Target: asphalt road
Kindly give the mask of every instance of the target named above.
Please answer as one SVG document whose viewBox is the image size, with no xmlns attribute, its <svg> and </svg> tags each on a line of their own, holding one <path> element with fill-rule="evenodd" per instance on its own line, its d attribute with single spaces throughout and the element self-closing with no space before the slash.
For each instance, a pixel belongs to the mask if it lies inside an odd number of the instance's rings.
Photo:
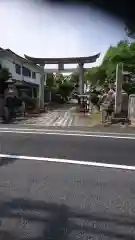
<svg viewBox="0 0 135 240">
<path fill-rule="evenodd" d="M 135 164 L 135 141 L 128 139 L 99 138 L 94 137 L 74 136 L 68 136 L 54 135 L 28 134 L 0 133 L 0 140 L 1 152 L 26 156 L 48 157 L 53 158 L 62 158 L 75 160 L 97 162 L 108 163 L 112 164 L 133 165 Z"/>
<path fill-rule="evenodd" d="M 41 161 L 25 160 L 18 160 L 5 158 L 1 160 L 0 173 L 0 239 L 19 239 L 40 240 L 45 239 L 49 240 L 78 239 L 135 239 L 135 172 L 127 170 L 99 167 L 85 166 L 77 164 L 59 163 Z M 10 133 L 0 133 L 1 153 L 31 156 L 57 158 L 61 158 L 84 161 L 99 162 L 113 164 L 135 165 L 135 146 L 135 140 L 74 136 L 47 135 Z"/>
</svg>

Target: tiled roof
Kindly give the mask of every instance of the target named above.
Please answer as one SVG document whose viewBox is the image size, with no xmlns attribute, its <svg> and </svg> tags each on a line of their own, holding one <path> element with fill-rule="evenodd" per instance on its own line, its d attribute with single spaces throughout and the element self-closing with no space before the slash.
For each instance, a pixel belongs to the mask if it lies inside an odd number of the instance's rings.
<svg viewBox="0 0 135 240">
<path fill-rule="evenodd" d="M 11 54 L 21 59 L 22 59 L 23 62 L 33 65 L 33 66 L 38 68 L 39 69 L 40 68 L 41 70 L 40 66 L 39 66 L 35 64 L 33 64 L 35 63 L 31 61 L 22 57 L 11 50 L 9 49 L 4 49 L 0 47 L 0 51 L 3 52 Z"/>
</svg>

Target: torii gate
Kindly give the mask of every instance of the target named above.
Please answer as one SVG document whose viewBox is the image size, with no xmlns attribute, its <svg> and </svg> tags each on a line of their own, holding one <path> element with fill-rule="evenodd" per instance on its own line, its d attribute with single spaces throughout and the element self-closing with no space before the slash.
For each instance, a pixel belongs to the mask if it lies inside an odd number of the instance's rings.
<svg viewBox="0 0 135 240">
<path fill-rule="evenodd" d="M 78 72 L 79 74 L 79 93 L 82 94 L 84 93 L 84 72 L 86 69 L 84 68 L 84 64 L 87 63 L 94 63 L 99 58 L 100 54 L 100 53 L 97 54 L 92 56 L 86 57 L 81 57 L 63 58 L 36 58 L 25 55 L 24 55 L 26 59 L 32 62 L 32 63 L 40 65 L 40 66 L 43 70 L 43 73 L 41 77 L 39 93 L 40 103 L 40 107 L 43 108 L 44 106 L 44 86 L 46 81 L 47 73 L 62 72 L 60 73 L 67 72 Z M 58 64 L 58 69 L 46 69 L 44 68 L 46 64 Z M 78 68 L 70 69 L 66 69 L 64 68 L 64 64 L 78 64 Z"/>
</svg>

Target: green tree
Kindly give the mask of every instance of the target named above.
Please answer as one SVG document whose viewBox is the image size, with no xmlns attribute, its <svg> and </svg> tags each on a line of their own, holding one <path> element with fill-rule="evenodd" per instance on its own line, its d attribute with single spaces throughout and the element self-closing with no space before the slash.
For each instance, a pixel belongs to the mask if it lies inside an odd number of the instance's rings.
<svg viewBox="0 0 135 240">
<path fill-rule="evenodd" d="M 116 65 L 121 62 L 122 64 L 123 62 L 124 71 L 135 72 L 135 42 L 130 43 L 127 41 L 121 41 L 115 46 L 110 46 L 105 54 L 101 65 L 96 67 L 91 68 L 88 72 L 85 73 L 85 77 L 88 82 L 89 80 L 90 85 L 94 87 L 98 85 L 103 86 L 104 84 L 111 83 L 115 82 L 116 76 Z"/>
<path fill-rule="evenodd" d="M 7 68 L 3 68 L 0 63 L 0 94 L 4 94 L 4 91 L 6 87 L 6 81 L 12 77 L 12 76 L 8 69 Z"/>
<path fill-rule="evenodd" d="M 127 21 L 125 23 L 125 29 L 127 36 L 133 39 L 135 39 L 135 25 L 133 21 L 133 23 L 130 21 L 131 22 Z"/>
<path fill-rule="evenodd" d="M 55 82 L 57 86 L 57 87 L 64 81 L 64 77 L 63 74 L 59 73 L 58 73 L 56 74 L 55 75 Z"/>
<path fill-rule="evenodd" d="M 100 67 L 95 67 L 91 68 L 87 73 L 86 71 L 84 75 L 85 81 L 86 82 L 88 82 L 91 87 L 94 88 L 98 87 L 100 84 L 100 86 L 105 82 L 106 76 L 106 72 L 104 67 L 102 66 L 98 66 Z"/>
<path fill-rule="evenodd" d="M 46 84 L 47 88 L 46 87 L 47 91 L 48 93 L 49 91 L 49 100 L 50 102 L 52 98 L 52 94 L 53 88 L 55 85 L 55 79 L 54 74 L 47 74 Z"/>
<path fill-rule="evenodd" d="M 55 79 L 53 74 L 47 74 L 46 85 L 50 90 L 55 84 Z"/>
<path fill-rule="evenodd" d="M 63 98 L 65 98 L 66 101 L 67 99 L 70 95 L 74 87 L 72 83 L 70 81 L 66 81 L 66 79 L 64 82 L 59 85 L 59 92 Z"/>
<path fill-rule="evenodd" d="M 79 85 L 79 77 L 78 73 L 74 73 L 70 75 L 70 82 L 76 87 L 80 86 Z"/>
<path fill-rule="evenodd" d="M 125 64 L 129 64 L 129 59 L 131 58 L 130 49 L 129 43 L 126 41 L 121 41 L 115 46 L 110 46 L 105 55 L 103 59 L 101 67 L 105 70 L 106 76 L 105 82 L 111 82 L 115 81 L 116 73 L 116 65 L 121 62 Z"/>
</svg>

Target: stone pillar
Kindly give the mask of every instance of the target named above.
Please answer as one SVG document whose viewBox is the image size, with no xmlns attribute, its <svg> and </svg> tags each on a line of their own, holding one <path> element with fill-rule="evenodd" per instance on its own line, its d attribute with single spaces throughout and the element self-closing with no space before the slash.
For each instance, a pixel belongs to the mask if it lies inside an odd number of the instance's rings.
<svg viewBox="0 0 135 240">
<path fill-rule="evenodd" d="M 128 110 L 128 117 L 131 122 L 131 124 L 133 124 L 134 126 L 135 122 L 135 94 L 131 94 L 129 97 Z"/>
<path fill-rule="evenodd" d="M 116 88 L 115 103 L 115 113 L 118 114 L 121 112 L 121 108 L 122 96 L 122 88 L 123 78 L 122 65 L 120 62 L 118 65 L 117 63 L 116 70 Z"/>
<path fill-rule="evenodd" d="M 47 77 L 47 73 L 45 71 L 44 73 L 44 86 L 46 86 Z"/>
<path fill-rule="evenodd" d="M 44 68 L 44 64 L 41 64 L 40 66 L 42 69 L 40 73 L 41 75 L 40 79 L 39 92 L 39 105 L 41 109 L 44 109 L 44 85 L 45 79 Z"/>
<path fill-rule="evenodd" d="M 79 94 L 84 94 L 84 70 L 83 66 L 84 64 L 83 63 L 79 63 Z"/>
</svg>

